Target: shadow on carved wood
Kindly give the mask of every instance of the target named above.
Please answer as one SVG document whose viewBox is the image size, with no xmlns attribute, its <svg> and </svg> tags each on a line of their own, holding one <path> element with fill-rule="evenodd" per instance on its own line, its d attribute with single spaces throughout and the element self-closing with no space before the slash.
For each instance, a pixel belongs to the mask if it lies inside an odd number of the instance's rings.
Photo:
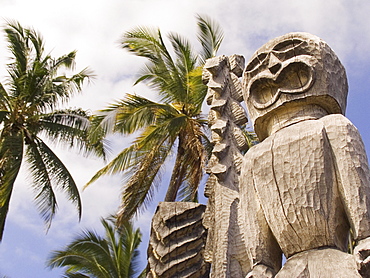
<svg viewBox="0 0 370 278">
<path fill-rule="evenodd" d="M 326 43 L 318 37 L 305 33 L 291 33 L 271 40 L 258 50 L 244 69 L 244 57 L 238 55 L 216 57 L 207 61 L 204 68 L 203 79 L 208 88 L 207 102 L 210 106 L 209 119 L 214 147 L 207 169 L 209 176 L 205 191 L 208 202 L 204 215 L 198 217 L 194 227 L 199 227 L 202 217 L 204 225 L 193 241 L 202 244 L 185 243 L 198 247 L 200 257 L 183 245 L 173 244 L 170 239 L 185 242 L 189 234 L 175 231 L 176 221 L 186 226 L 193 222 L 192 218 L 186 219 L 187 212 L 179 213 L 173 209 L 176 203 L 169 203 L 163 214 L 161 204 L 153 220 L 151 241 L 148 253 L 150 270 L 149 277 L 187 277 L 191 265 L 198 269 L 194 277 L 254 278 L 259 277 L 293 278 L 318 277 L 370 277 L 370 174 L 367 157 L 361 137 L 352 123 L 344 116 L 348 88 L 345 70 L 336 55 Z M 244 109 L 240 104 L 244 99 L 256 133 L 261 142 L 246 152 L 249 147 L 242 130 L 247 120 Z M 349 234 L 351 230 L 355 245 L 353 254 L 347 254 Z M 208 231 L 206 245 L 204 250 L 205 235 L 204 226 Z M 282 268 L 282 253 L 288 259 Z M 183 251 L 172 257 L 175 249 Z M 175 265 L 186 272 L 176 272 Z"/>
<path fill-rule="evenodd" d="M 252 269 L 247 277 L 299 277 L 361 277 L 357 270 L 358 266 L 363 277 L 370 277 L 369 265 L 370 237 L 370 191 L 368 162 L 360 135 L 351 122 L 343 116 L 345 110 L 348 85 L 344 68 L 335 54 L 327 44 L 317 37 L 306 33 L 291 33 L 272 40 L 260 48 L 254 55 L 245 70 L 243 78 L 244 96 L 256 133 L 262 142 L 249 150 L 244 157 L 240 185 L 240 201 L 244 224 L 248 255 Z M 351 227 L 356 243 L 355 256 L 347 254 L 348 240 Z M 287 262 L 280 271 L 282 251 L 287 258 Z"/>
<path fill-rule="evenodd" d="M 222 56 L 207 60 L 203 72 L 203 80 L 208 85 L 207 103 L 210 107 L 209 118 L 209 123 L 211 130 L 211 141 L 214 147 L 207 169 L 209 177 L 205 190 L 205 196 L 209 198 L 204 223 L 208 231 L 206 250 L 206 260 L 212 264 L 211 277 L 244 277 L 250 269 L 244 242 L 239 223 L 239 177 L 243 154 L 249 147 L 242 129 L 247 120 L 245 109 L 239 104 L 243 99 L 241 82 L 239 80 L 244 68 L 244 57 L 237 55 L 228 57 Z"/>
<path fill-rule="evenodd" d="M 152 221 L 152 227 L 148 251 L 148 272 L 146 277 L 151 278 L 161 277 L 165 278 L 169 277 L 200 278 L 204 278 L 209 277 L 209 273 L 210 265 L 204 261 L 204 249 L 206 238 L 206 231 L 202 224 L 203 215 L 205 210 L 205 206 L 200 204 L 187 202 L 161 202 L 158 207 Z"/>
</svg>

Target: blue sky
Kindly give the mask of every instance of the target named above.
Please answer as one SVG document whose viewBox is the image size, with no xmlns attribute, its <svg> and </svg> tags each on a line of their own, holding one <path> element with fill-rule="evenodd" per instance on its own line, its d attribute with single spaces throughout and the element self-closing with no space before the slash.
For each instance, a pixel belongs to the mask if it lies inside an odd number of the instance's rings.
<svg viewBox="0 0 370 278">
<path fill-rule="evenodd" d="M 189 0 L 185 1 L 169 0 L 67 0 L 63 1 L 43 0 L 0 0 L 0 17 L 1 25 L 8 19 L 18 20 L 23 26 L 31 26 L 40 32 L 45 39 L 46 47 L 55 57 L 77 49 L 77 70 L 89 66 L 97 76 L 94 82 L 84 87 L 83 94 L 75 98 L 69 105 L 94 111 L 103 108 L 112 101 L 123 97 L 125 93 L 133 92 L 155 99 L 155 94 L 143 85 L 132 87 L 136 74 L 143 64 L 143 60 L 133 56 L 119 48 L 118 40 L 125 31 L 139 25 L 160 27 L 163 33 L 174 31 L 188 37 L 197 46 L 195 34 L 196 29 L 195 14 L 206 14 L 220 23 L 226 33 L 219 55 L 243 54 L 247 61 L 254 51 L 270 39 L 288 32 L 297 31 L 309 32 L 322 38 L 333 48 L 346 68 L 349 82 L 349 94 L 346 115 L 359 129 L 369 154 L 370 150 L 370 133 L 368 125 L 370 117 L 370 52 L 370 5 L 369 1 L 353 0 L 236 0 L 232 1 L 210 0 L 201 1 Z M 6 225 L 4 238 L 0 246 L 0 275 L 6 275 L 12 278 L 59 277 L 62 270 L 45 270 L 45 261 L 49 252 L 65 245 L 82 229 L 91 228 L 101 232 L 100 219 L 114 212 L 118 206 L 122 177 L 118 176 L 101 179 L 82 193 L 83 207 L 83 220 L 79 223 L 74 208 L 59 194 L 59 211 L 47 235 L 43 223 L 38 215 L 32 200 L 33 194 L 27 179 L 27 172 L 23 170 L 16 184 Z M 57 146 L 57 152 L 71 171 L 81 188 L 104 163 L 93 157 L 85 158 L 72 151 Z M 140 227 L 144 235 L 144 242 L 142 246 L 142 266 L 145 267 L 146 247 L 151 218 L 155 205 L 137 219 L 136 225 Z M 0 82 L 4 81 L 6 64 L 8 55 L 3 37 L 0 37 Z M 131 138 L 111 137 L 115 153 L 129 144 Z M 162 195 L 161 190 L 155 202 L 159 201 Z M 167 176 L 165 172 L 163 184 Z"/>
</svg>

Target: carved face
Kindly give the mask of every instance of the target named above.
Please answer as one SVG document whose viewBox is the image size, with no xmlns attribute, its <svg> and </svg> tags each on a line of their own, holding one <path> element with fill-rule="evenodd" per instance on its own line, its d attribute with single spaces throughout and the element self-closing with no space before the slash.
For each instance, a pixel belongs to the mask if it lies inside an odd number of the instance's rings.
<svg viewBox="0 0 370 278">
<path fill-rule="evenodd" d="M 245 69 L 243 78 L 244 96 L 249 112 L 251 118 L 254 123 L 256 131 L 262 127 L 256 129 L 256 124 L 264 122 L 273 113 L 280 113 L 283 106 L 288 106 L 292 104 L 297 107 L 301 101 L 301 105 L 312 104 L 318 105 L 329 113 L 344 113 L 346 104 L 347 88 L 347 83 L 345 71 L 335 54 L 326 43 L 317 37 L 306 33 L 290 33 L 272 40 L 260 48 L 253 56 Z"/>
<path fill-rule="evenodd" d="M 307 42 L 297 38 L 284 40 L 271 48 L 257 54 L 247 66 L 245 72 L 245 76 L 249 81 L 248 88 L 250 100 L 257 109 L 263 109 L 268 107 L 275 103 L 279 98 L 281 94 L 299 94 L 308 90 L 312 85 L 314 81 L 314 71 L 312 66 L 315 62 L 315 58 L 308 51 Z"/>
</svg>

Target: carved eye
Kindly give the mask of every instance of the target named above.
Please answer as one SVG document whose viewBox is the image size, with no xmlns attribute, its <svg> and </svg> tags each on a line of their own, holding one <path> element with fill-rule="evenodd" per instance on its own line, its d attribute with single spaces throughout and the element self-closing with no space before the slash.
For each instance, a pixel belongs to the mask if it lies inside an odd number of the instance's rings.
<svg viewBox="0 0 370 278">
<path fill-rule="evenodd" d="M 271 105 L 276 102 L 279 97 L 281 93 L 288 94 L 299 94 L 304 92 L 310 88 L 314 80 L 313 71 L 308 65 L 301 62 L 295 62 L 290 64 L 283 69 L 276 80 L 269 78 L 264 77 L 257 79 L 251 84 L 250 89 L 250 94 L 254 103 L 254 106 L 259 109 L 263 109 Z"/>
<path fill-rule="evenodd" d="M 261 53 L 256 57 L 247 65 L 246 70 L 246 71 L 250 71 L 255 69 L 256 68 L 266 59 L 267 55 L 266 53 Z"/>
<path fill-rule="evenodd" d="M 281 52 L 285 52 L 286 51 L 294 48 L 303 43 L 303 41 L 295 38 L 295 39 L 290 40 L 286 40 L 276 45 L 273 49 L 275 51 Z"/>
</svg>

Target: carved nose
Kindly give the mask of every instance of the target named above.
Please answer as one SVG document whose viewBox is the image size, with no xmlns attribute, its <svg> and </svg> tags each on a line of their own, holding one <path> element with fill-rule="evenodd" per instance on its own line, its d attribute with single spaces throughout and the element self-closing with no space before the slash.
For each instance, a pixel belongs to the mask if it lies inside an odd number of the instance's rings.
<svg viewBox="0 0 370 278">
<path fill-rule="evenodd" d="M 281 67 L 281 63 L 280 61 L 275 55 L 271 54 L 270 57 L 268 67 L 270 71 L 272 74 L 276 74 L 279 70 Z"/>
</svg>

